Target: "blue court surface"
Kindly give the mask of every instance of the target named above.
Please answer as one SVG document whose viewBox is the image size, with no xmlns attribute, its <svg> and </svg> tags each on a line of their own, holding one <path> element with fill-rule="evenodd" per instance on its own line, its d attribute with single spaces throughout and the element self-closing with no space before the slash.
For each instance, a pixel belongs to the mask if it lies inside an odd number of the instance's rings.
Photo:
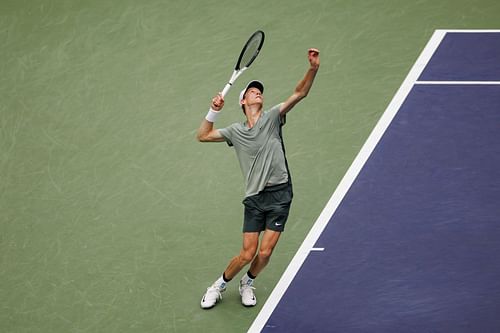
<svg viewBox="0 0 500 333">
<path fill-rule="evenodd" d="M 437 30 L 432 37 L 390 104 L 251 327 L 251 332 L 500 332 L 500 31 L 455 31 Z"/>
</svg>

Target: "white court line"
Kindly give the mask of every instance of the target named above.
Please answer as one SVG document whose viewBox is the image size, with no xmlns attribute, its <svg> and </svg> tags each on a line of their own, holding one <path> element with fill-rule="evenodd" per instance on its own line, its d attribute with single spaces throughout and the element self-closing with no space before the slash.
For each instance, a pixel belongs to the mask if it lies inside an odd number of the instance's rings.
<svg viewBox="0 0 500 333">
<path fill-rule="evenodd" d="M 249 329 L 248 332 L 253 333 L 261 331 L 308 255 L 327 224 L 377 144 L 388 127 L 423 70 L 446 34 L 446 30 L 436 30 L 427 44 L 406 78 L 370 135 L 320 215 L 316 221 L 292 260 Z"/>
<path fill-rule="evenodd" d="M 311 248 L 311 250 L 309 251 L 314 252 L 312 251 L 320 252 L 325 250 L 325 248 Z"/>
<path fill-rule="evenodd" d="M 416 84 L 421 85 L 500 85 L 500 81 L 418 81 L 414 83 Z"/>
<path fill-rule="evenodd" d="M 456 29 L 437 29 L 436 32 L 440 32 L 442 31 L 448 33 L 499 33 L 500 31 L 499 29 L 476 29 L 478 30 L 471 29 L 467 30 L 467 29 L 462 30 Z"/>
</svg>

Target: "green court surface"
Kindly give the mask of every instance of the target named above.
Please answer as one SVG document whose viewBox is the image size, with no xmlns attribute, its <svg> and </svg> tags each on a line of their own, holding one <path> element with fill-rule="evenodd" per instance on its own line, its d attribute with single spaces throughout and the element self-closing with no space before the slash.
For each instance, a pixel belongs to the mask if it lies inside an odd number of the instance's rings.
<svg viewBox="0 0 500 333">
<path fill-rule="evenodd" d="M 0 332 L 246 332 L 338 183 L 435 29 L 498 29 L 500 22 L 499 1 L 426 0 L 418 1 L 315 1 L 158 1 L 104 0 L 72 1 L 0 1 Z M 201 310 L 199 302 L 207 286 L 221 274 L 230 258 L 238 253 L 241 243 L 243 181 L 234 152 L 224 144 L 200 144 L 194 136 L 213 95 L 224 88 L 243 42 L 256 29 L 265 30 L 266 40 L 261 55 L 226 96 L 226 106 L 216 125 L 222 127 L 244 118 L 237 104 L 238 93 L 248 80 L 258 78 L 266 84 L 265 103 L 269 107 L 286 99 L 307 69 L 307 48 L 315 47 L 321 50 L 321 67 L 311 94 L 289 114 L 284 133 L 295 193 L 290 219 L 269 266 L 256 281 L 258 306 L 250 309 L 241 306 L 236 281 L 229 285 L 222 302 L 210 311 Z"/>
</svg>

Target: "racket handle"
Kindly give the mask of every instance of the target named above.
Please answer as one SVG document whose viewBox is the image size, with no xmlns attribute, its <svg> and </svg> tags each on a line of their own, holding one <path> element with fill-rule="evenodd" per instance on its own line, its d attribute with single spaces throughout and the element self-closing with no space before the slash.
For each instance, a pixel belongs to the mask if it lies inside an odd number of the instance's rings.
<svg viewBox="0 0 500 333">
<path fill-rule="evenodd" d="M 223 90 L 221 94 L 222 94 L 222 97 L 224 97 L 230 89 L 231 88 L 231 84 L 229 83 L 227 83 Z"/>
</svg>

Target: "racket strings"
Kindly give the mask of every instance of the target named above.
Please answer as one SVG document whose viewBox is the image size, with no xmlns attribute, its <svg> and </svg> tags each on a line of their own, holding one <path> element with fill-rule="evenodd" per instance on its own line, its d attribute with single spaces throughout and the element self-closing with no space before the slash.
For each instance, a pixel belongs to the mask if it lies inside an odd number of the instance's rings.
<svg viewBox="0 0 500 333">
<path fill-rule="evenodd" d="M 257 56 L 263 44 L 264 40 L 264 33 L 261 31 L 256 31 L 247 42 L 242 51 L 239 58 L 237 63 L 236 70 L 239 70 L 245 67 L 249 67 L 254 60 Z"/>
<path fill-rule="evenodd" d="M 250 42 L 248 46 L 243 54 L 241 61 L 241 65 L 242 67 L 246 67 L 250 65 L 250 64 L 258 53 L 261 39 L 260 36 L 259 37 L 252 40 Z"/>
</svg>

